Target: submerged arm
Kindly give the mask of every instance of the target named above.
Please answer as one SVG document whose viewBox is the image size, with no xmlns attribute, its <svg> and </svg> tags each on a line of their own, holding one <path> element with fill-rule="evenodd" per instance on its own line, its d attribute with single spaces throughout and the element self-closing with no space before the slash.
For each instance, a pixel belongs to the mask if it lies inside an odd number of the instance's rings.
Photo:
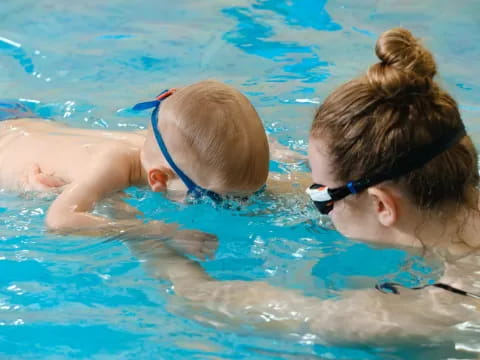
<svg viewBox="0 0 480 360">
<path fill-rule="evenodd" d="M 98 190 L 97 184 L 70 184 L 59 196 L 51 206 L 47 214 L 47 225 L 49 229 L 57 232 L 95 236 L 108 236 L 113 240 L 118 239 L 135 243 L 145 238 L 156 238 L 155 244 L 167 245 L 172 249 L 195 256 L 201 259 L 211 256 L 215 252 L 217 245 L 217 239 L 214 235 L 194 230 L 179 229 L 176 224 L 153 221 L 146 223 L 136 218 L 115 220 L 90 213 L 96 201 L 101 198 L 102 192 Z"/>
<path fill-rule="evenodd" d="M 135 219 L 114 221 L 106 217 L 93 214 L 92 211 L 96 203 L 103 198 L 109 193 L 120 190 L 129 185 L 128 180 L 128 171 L 122 171 L 122 166 L 113 167 L 103 167 L 99 165 L 93 168 L 89 173 L 85 173 L 82 178 L 65 186 L 62 192 L 54 201 L 47 212 L 46 223 L 47 227 L 51 230 L 59 232 L 75 232 L 92 233 L 92 235 L 109 235 L 141 224 L 141 220 Z M 112 159 L 112 163 L 118 163 L 123 164 L 122 161 Z"/>
<path fill-rule="evenodd" d="M 301 336 L 308 334 L 318 342 L 327 343 L 389 343 L 424 340 L 441 333 L 459 321 L 448 314 L 437 313 L 430 293 L 423 296 L 403 296 L 382 293 L 375 290 L 362 290 L 345 292 L 340 299 L 323 300 L 307 296 L 293 290 L 275 287 L 261 281 L 218 281 L 209 276 L 198 263 L 190 260 L 170 250 L 152 251 L 151 242 L 135 242 L 133 247 L 139 256 L 146 259 L 146 265 L 156 277 L 170 280 L 173 284 L 176 293 L 187 302 L 192 317 L 199 319 L 206 316 L 213 317 L 213 322 L 222 327 L 245 327 L 277 334 L 294 334 Z"/>
<path fill-rule="evenodd" d="M 305 193 L 305 189 L 312 184 L 311 174 L 306 172 L 298 172 L 284 173 L 270 172 L 267 181 L 267 190 L 274 194 L 296 194 L 304 196 L 306 199 Z"/>
<path fill-rule="evenodd" d="M 121 171 L 127 167 L 121 165 L 121 159 L 108 159 L 113 164 L 118 164 L 113 167 L 102 167 L 90 174 L 85 174 L 81 180 L 64 186 L 62 193 L 54 201 L 47 212 L 46 223 L 49 230 L 61 233 L 67 233 L 94 236 L 119 236 L 135 238 L 140 238 L 146 236 L 164 240 L 172 247 L 184 253 L 188 253 L 203 259 L 211 254 L 211 243 L 216 243 L 216 236 L 194 230 L 180 230 L 176 224 L 169 224 L 159 221 L 150 221 L 146 223 L 142 220 L 135 218 L 134 209 L 125 204 L 119 205 L 118 198 L 112 201 L 118 214 L 123 212 L 124 218 L 120 219 L 113 219 L 91 213 L 96 203 L 108 194 L 125 188 L 129 186 L 128 171 Z M 127 213 L 132 216 L 125 218 Z"/>
<path fill-rule="evenodd" d="M 307 156 L 298 152 L 292 150 L 285 146 L 281 144 L 277 140 L 270 136 L 268 136 L 269 149 L 270 153 L 270 158 L 276 161 L 289 163 L 298 162 L 303 162 L 307 160 Z"/>
</svg>

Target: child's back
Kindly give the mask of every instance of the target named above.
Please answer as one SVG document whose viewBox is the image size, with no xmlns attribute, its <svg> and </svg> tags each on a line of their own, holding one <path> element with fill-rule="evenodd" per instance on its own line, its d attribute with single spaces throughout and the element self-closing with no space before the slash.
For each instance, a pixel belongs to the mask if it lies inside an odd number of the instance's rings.
<svg viewBox="0 0 480 360">
<path fill-rule="evenodd" d="M 75 182 L 79 182 L 92 176 L 91 172 L 95 172 L 102 168 L 110 168 L 113 160 L 121 161 L 116 167 L 127 169 L 131 168 L 130 164 L 122 161 L 128 161 L 134 163 L 139 157 L 140 151 L 144 141 L 144 135 L 140 133 L 94 130 L 72 128 L 60 123 L 52 121 L 26 118 L 11 120 L 0 121 L 0 187 L 7 190 L 12 190 L 21 192 L 30 190 L 45 191 Z"/>
</svg>

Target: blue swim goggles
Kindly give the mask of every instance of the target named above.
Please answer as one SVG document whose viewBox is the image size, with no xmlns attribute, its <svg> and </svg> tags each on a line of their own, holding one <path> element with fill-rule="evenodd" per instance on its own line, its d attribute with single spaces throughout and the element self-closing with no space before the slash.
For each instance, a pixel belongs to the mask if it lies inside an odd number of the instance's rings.
<svg viewBox="0 0 480 360">
<path fill-rule="evenodd" d="M 151 115 L 151 123 L 156 141 L 163 155 L 173 171 L 174 171 L 186 186 L 188 190 L 188 194 L 193 196 L 195 198 L 200 198 L 206 196 L 216 202 L 222 201 L 222 197 L 217 193 L 199 186 L 191 179 L 177 166 L 169 153 L 162 137 L 158 129 L 158 114 L 160 106 L 163 101 L 174 93 L 177 89 L 168 89 L 163 91 L 152 101 L 137 103 L 131 110 L 138 111 L 154 108 Z"/>
</svg>

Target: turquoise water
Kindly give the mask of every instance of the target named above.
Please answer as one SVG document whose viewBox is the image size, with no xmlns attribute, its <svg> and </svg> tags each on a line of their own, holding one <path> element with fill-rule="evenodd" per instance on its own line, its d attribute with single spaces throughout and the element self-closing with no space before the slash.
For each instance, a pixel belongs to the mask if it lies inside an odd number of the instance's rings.
<svg viewBox="0 0 480 360">
<path fill-rule="evenodd" d="M 268 132 L 293 149 L 305 152 L 308 129 L 316 106 L 336 85 L 360 73 L 374 60 L 373 47 L 376 36 L 389 27 L 403 25 L 413 30 L 435 52 L 444 86 L 456 96 L 471 134 L 479 144 L 480 88 L 480 3 L 473 1 L 452 2 L 444 0 L 406 1 L 239 0 L 202 2 L 189 0 L 171 2 L 147 0 L 137 3 L 125 0 L 102 3 L 92 0 L 73 3 L 55 0 L 19 0 L 0 3 L 0 98 L 21 99 L 42 115 L 85 128 L 137 129 L 145 127 L 147 119 L 124 110 L 138 101 L 147 100 L 163 89 L 215 77 L 243 90 L 258 109 Z M 150 277 L 141 263 L 124 244 L 96 238 L 63 237 L 47 233 L 43 227 L 44 215 L 51 199 L 3 192 L 0 197 L 0 359 L 52 359 L 75 358 L 102 359 L 403 359 L 470 358 L 475 355 L 438 347 L 399 349 L 325 347 L 313 343 L 310 338 L 283 338 L 250 332 L 228 332 L 208 327 L 184 316 L 171 306 L 172 287 Z M 217 234 L 222 241 L 216 259 L 202 263 L 210 274 L 220 279 L 264 280 L 276 285 L 303 290 L 307 294 L 323 298 L 335 296 L 339 290 L 372 287 L 379 281 L 394 280 L 411 286 L 434 280 L 442 271 L 398 250 L 376 249 L 353 242 L 315 225 L 315 213 L 302 198 L 279 197 L 267 205 L 260 199 L 242 209 L 213 208 L 208 204 L 180 205 L 140 189 L 129 189 L 130 202 L 140 208 L 148 219 L 163 219 Z M 290 172 L 293 166 L 271 162 L 272 169 Z"/>
</svg>

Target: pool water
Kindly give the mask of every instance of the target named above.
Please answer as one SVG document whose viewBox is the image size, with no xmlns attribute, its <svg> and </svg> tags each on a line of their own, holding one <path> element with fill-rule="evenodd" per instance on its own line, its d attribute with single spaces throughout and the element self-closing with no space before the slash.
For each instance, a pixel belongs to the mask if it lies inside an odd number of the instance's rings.
<svg viewBox="0 0 480 360">
<path fill-rule="evenodd" d="M 403 25 L 422 38 L 436 55 L 443 85 L 457 98 L 469 131 L 480 144 L 480 61 L 480 3 L 475 0 L 456 2 L 445 0 L 404 1 L 348 0 L 224 0 L 208 1 L 178 0 L 173 3 L 158 0 L 101 2 L 94 0 L 75 2 L 52 0 L 15 0 L 0 3 L 0 98 L 19 99 L 42 115 L 79 127 L 133 130 L 144 128 L 149 117 L 128 112 L 130 105 L 151 98 L 163 89 L 214 77 L 244 91 L 257 108 L 269 133 L 294 150 L 305 152 L 308 129 L 316 106 L 336 85 L 362 72 L 374 59 L 373 48 L 376 37 L 390 27 Z M 169 301 L 174 295 L 170 284 L 153 279 L 132 252 L 121 242 L 75 236 L 64 237 L 45 232 L 43 222 L 51 198 L 1 192 L 0 201 L 0 359 L 8 359 L 302 359 L 412 359 L 475 358 L 480 350 L 480 342 L 468 352 L 459 350 L 463 345 L 398 348 L 332 347 L 315 344 L 311 337 L 282 337 L 246 331 L 230 332 L 207 326 L 181 314 Z M 296 289 L 321 298 L 334 297 L 343 289 L 369 288 L 381 281 L 397 281 L 407 285 L 425 284 L 438 278 L 442 269 L 395 249 L 377 249 L 347 240 L 335 232 L 324 230 L 316 224 L 316 214 L 303 196 L 280 196 L 267 204 L 260 198 L 239 209 L 213 207 L 209 204 L 182 205 L 169 201 L 162 196 L 133 188 L 128 190 L 129 202 L 144 211 L 146 219 L 160 219 L 219 235 L 220 247 L 215 259 L 202 262 L 207 272 L 218 279 L 264 280 L 275 285 Z M 302 166 L 271 162 L 272 169 L 284 172 L 303 170 Z"/>
</svg>

